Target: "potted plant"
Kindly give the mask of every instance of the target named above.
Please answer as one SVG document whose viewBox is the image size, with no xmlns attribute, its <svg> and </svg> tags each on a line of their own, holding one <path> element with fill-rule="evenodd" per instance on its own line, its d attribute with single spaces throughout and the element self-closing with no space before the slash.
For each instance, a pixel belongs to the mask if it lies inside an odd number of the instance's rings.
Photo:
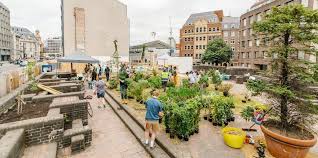
<svg viewBox="0 0 318 158">
<path fill-rule="evenodd" d="M 228 95 L 229 97 L 229 90 L 234 86 L 231 84 L 221 84 L 218 89 L 219 91 L 223 92 L 223 95 L 227 97 Z"/>
<path fill-rule="evenodd" d="M 318 11 L 309 9 L 301 5 L 297 5 L 293 4 L 279 7 L 274 7 L 265 17 L 262 21 L 254 23 L 253 30 L 260 36 L 265 37 L 264 45 L 269 46 L 268 55 L 272 57 L 271 64 L 271 69 L 264 76 L 269 79 L 266 81 L 248 82 L 248 88 L 256 93 L 266 92 L 273 101 L 272 105 L 274 109 L 274 115 L 271 115 L 270 119 L 262 124 L 261 128 L 264 134 L 268 150 L 273 156 L 281 158 L 304 158 L 311 147 L 316 144 L 317 138 L 311 132 L 310 127 L 317 119 L 314 114 L 317 114 L 316 109 L 306 98 L 311 92 L 307 87 L 318 80 L 317 76 L 317 64 L 302 59 L 302 54 L 312 54 L 313 51 L 317 55 L 316 50 L 313 44 L 317 44 L 318 40 L 317 34 L 318 28 Z"/>
</svg>

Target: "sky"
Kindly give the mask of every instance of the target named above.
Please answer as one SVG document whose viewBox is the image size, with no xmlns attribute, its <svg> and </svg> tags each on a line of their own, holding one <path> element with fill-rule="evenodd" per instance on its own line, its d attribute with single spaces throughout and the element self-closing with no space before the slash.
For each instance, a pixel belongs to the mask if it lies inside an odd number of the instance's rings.
<svg viewBox="0 0 318 158">
<path fill-rule="evenodd" d="M 130 20 L 130 45 L 138 44 L 156 39 L 157 40 L 161 40 L 167 43 L 170 30 L 170 18 L 173 32 L 173 37 L 179 42 L 179 31 L 190 15 L 196 13 L 223 9 L 225 16 L 234 16 L 239 17 L 243 12 L 244 14 L 256 0 L 118 0 L 127 5 L 128 12 L 128 16 Z M 37 29 L 39 29 L 43 39 L 56 36 L 61 36 L 61 22 L 60 18 L 61 14 L 60 9 L 60 0 L 2 0 L 0 1 L 9 8 L 11 13 L 11 26 L 20 26 L 28 28 L 33 32 Z M 156 32 L 156 36 L 154 39 L 151 32 Z"/>
</svg>

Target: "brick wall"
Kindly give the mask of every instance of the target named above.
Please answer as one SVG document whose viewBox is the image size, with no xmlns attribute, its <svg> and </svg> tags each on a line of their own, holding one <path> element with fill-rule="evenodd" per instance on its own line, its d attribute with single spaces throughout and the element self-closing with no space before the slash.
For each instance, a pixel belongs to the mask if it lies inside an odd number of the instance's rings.
<svg viewBox="0 0 318 158">
<path fill-rule="evenodd" d="M 67 103 L 59 103 L 51 104 L 49 109 L 60 108 L 60 113 L 64 115 L 64 118 L 66 118 L 70 124 L 73 120 L 80 119 L 84 122 L 83 123 L 84 126 L 88 124 L 88 113 L 87 111 L 88 101 L 84 100 L 80 100 L 76 101 L 71 101 Z M 67 129 L 69 128 L 68 126 Z"/>
<path fill-rule="evenodd" d="M 59 114 L 38 118 L 20 121 L 9 123 L 4 124 L 0 124 L 0 133 L 20 128 L 25 129 L 25 145 L 30 146 L 28 145 L 33 145 L 51 142 L 59 142 L 61 141 L 64 129 L 64 122 L 63 115 Z"/>
<path fill-rule="evenodd" d="M 61 97 L 72 96 L 77 96 L 81 99 L 85 98 L 84 97 L 84 91 L 79 91 L 81 92 L 76 92 L 66 93 L 55 95 L 48 95 L 38 96 L 34 96 L 32 99 L 32 101 L 37 103 L 38 102 L 52 101 L 55 98 Z"/>
</svg>

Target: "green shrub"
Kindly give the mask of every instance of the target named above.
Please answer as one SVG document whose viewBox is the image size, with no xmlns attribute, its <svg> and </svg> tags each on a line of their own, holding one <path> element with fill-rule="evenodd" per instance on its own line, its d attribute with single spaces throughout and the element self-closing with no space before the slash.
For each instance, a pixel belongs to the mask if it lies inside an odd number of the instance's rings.
<svg viewBox="0 0 318 158">
<path fill-rule="evenodd" d="M 115 79 L 110 79 L 109 82 L 108 88 L 111 89 L 116 89 L 118 86 L 119 82 Z"/>
<path fill-rule="evenodd" d="M 167 87 L 175 87 L 175 84 L 173 82 L 169 81 L 167 84 Z"/>
<path fill-rule="evenodd" d="M 158 76 L 153 76 L 149 78 L 148 81 L 151 87 L 158 89 L 162 87 L 161 80 L 162 79 Z"/>
<path fill-rule="evenodd" d="M 144 74 L 141 72 L 137 72 L 134 76 L 134 81 L 138 82 L 139 80 L 144 79 Z"/>
<path fill-rule="evenodd" d="M 213 99 L 211 108 L 211 115 L 213 119 L 213 121 L 219 124 L 220 124 L 224 125 L 225 121 L 226 123 L 228 119 L 232 118 L 234 114 L 232 110 L 233 107 L 234 109 L 234 103 L 233 98 L 221 96 L 214 96 Z"/>
<path fill-rule="evenodd" d="M 241 114 L 242 118 L 246 120 L 246 121 L 250 121 L 254 116 L 253 114 L 254 112 L 254 108 L 250 106 L 246 106 L 246 108 L 245 106 L 241 112 Z"/>
</svg>

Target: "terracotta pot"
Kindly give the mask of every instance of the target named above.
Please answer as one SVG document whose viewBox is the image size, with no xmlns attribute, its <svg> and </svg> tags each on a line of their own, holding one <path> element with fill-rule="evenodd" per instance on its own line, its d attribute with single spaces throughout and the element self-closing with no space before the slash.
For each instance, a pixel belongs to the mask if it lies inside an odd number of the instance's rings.
<svg viewBox="0 0 318 158">
<path fill-rule="evenodd" d="M 315 135 L 314 138 L 310 140 L 303 140 L 291 138 L 275 133 L 271 131 L 267 128 L 261 125 L 261 129 L 265 136 L 266 144 L 267 144 L 267 148 L 271 154 L 273 156 L 277 158 L 305 158 L 310 148 L 314 146 L 317 142 L 317 139 Z"/>
</svg>

